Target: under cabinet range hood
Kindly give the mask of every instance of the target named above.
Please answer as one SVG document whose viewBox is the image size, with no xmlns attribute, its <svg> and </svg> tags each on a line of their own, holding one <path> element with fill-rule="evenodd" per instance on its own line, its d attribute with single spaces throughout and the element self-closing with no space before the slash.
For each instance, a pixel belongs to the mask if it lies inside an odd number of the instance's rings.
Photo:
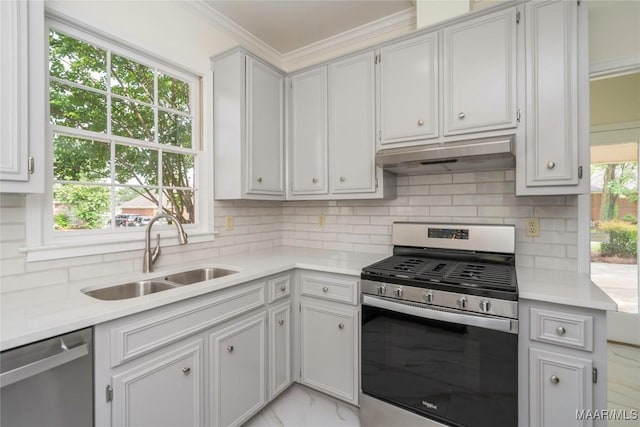
<svg viewBox="0 0 640 427">
<path fill-rule="evenodd" d="M 515 167 L 514 146 L 514 135 L 470 140 L 457 142 L 437 144 L 428 144 L 416 146 L 397 148 L 381 149 L 376 154 L 376 165 L 388 171 L 401 175 L 409 175 L 443 173 L 461 171 L 491 170 L 510 169 Z"/>
</svg>

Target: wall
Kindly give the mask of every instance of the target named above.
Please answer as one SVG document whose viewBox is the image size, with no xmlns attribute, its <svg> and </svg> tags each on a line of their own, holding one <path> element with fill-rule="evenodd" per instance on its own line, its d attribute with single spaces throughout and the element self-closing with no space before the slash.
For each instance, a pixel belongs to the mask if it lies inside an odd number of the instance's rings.
<svg viewBox="0 0 640 427">
<path fill-rule="evenodd" d="M 94 278 L 126 273 L 138 273 L 142 271 L 142 250 L 37 262 L 26 262 L 26 254 L 19 252 L 20 248 L 26 246 L 25 233 L 28 226 L 25 222 L 25 197 L 20 195 L 0 194 L 0 293 L 59 284 L 77 280 L 89 281 Z M 281 202 L 252 201 L 223 201 L 214 203 L 215 227 L 221 231 L 214 242 L 190 243 L 185 246 L 164 247 L 155 265 L 159 268 L 177 265 L 187 262 L 205 261 L 219 256 L 270 248 L 281 245 L 282 239 L 281 227 L 282 221 L 282 211 Z M 224 215 L 234 215 L 235 227 L 230 231 L 224 230 Z"/>
<path fill-rule="evenodd" d="M 398 177 L 398 199 L 383 201 L 368 201 L 284 202 L 283 213 L 283 245 L 388 254 L 391 250 L 391 225 L 393 221 L 422 221 L 501 224 L 514 224 L 516 228 L 516 258 L 517 266 L 577 270 L 577 196 L 551 196 L 515 197 L 515 170 Z M 524 220 L 527 216 L 540 218 L 541 236 L 536 238 L 526 237 L 524 231 Z M 318 215 L 325 215 L 325 227 L 318 225 Z"/>
</svg>

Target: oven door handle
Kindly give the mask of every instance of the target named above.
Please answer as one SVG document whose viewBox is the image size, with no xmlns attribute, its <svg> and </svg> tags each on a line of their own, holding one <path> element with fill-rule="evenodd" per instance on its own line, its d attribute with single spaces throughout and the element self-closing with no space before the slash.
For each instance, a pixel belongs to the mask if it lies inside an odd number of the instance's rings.
<svg viewBox="0 0 640 427">
<path fill-rule="evenodd" d="M 434 309 L 420 307 L 399 302 L 395 302 L 380 298 L 367 295 L 362 295 L 362 304 L 427 319 L 435 320 L 484 328 L 518 334 L 518 320 L 500 319 L 489 317 L 483 317 Z"/>
</svg>

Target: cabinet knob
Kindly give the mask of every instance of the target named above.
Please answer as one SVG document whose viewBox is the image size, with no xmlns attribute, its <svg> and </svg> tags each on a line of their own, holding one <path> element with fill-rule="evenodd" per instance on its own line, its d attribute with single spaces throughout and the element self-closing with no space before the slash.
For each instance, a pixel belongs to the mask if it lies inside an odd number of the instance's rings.
<svg viewBox="0 0 640 427">
<path fill-rule="evenodd" d="M 562 326 L 558 326 L 556 329 L 556 333 L 561 336 L 565 334 L 566 333 L 566 329 Z"/>
<path fill-rule="evenodd" d="M 467 115 L 463 112 L 461 112 L 458 114 L 458 118 L 461 120 L 465 118 L 466 116 Z"/>
<path fill-rule="evenodd" d="M 422 126 L 424 125 L 424 121 L 420 119 L 420 120 L 417 121 L 418 126 Z"/>
<path fill-rule="evenodd" d="M 282 326 L 283 324 L 284 326 L 284 320 L 279 320 L 278 323 L 278 325 Z"/>
<path fill-rule="evenodd" d="M 553 374 L 550 378 L 550 382 L 553 384 L 558 384 L 560 380 L 559 380 L 558 376 L 554 375 Z"/>
<path fill-rule="evenodd" d="M 549 169 L 553 169 L 555 166 L 556 165 L 555 162 L 551 161 L 547 163 L 547 168 Z"/>
<path fill-rule="evenodd" d="M 185 376 L 190 374 L 190 370 L 191 371 L 189 367 L 184 367 L 182 370 L 182 371 Z"/>
<path fill-rule="evenodd" d="M 329 288 L 325 286 L 326 287 L 322 287 L 324 288 L 322 289 L 324 293 L 327 293 L 329 289 Z"/>
<path fill-rule="evenodd" d="M 258 183 L 262 183 L 263 179 L 262 177 L 258 177 L 257 180 Z"/>
<path fill-rule="evenodd" d="M 340 177 L 340 182 L 345 182 L 346 180 L 347 179 L 343 176 Z"/>
<path fill-rule="evenodd" d="M 231 353 L 232 352 L 234 351 L 234 347 L 235 346 L 231 345 L 226 347 L 226 351 Z"/>
<path fill-rule="evenodd" d="M 318 179 L 317 178 L 313 178 L 312 181 L 314 183 L 318 183 Z"/>
<path fill-rule="evenodd" d="M 338 326 L 340 330 L 344 329 L 344 324 L 342 323 L 341 322 Z"/>
<path fill-rule="evenodd" d="M 279 289 L 280 289 L 281 292 L 285 292 L 286 291 L 286 287 L 285 285 L 281 285 Z"/>
</svg>

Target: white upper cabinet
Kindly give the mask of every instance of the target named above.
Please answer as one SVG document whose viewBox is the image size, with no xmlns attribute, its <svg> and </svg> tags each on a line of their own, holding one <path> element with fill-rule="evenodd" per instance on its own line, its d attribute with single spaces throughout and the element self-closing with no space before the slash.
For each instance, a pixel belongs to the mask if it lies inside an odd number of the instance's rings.
<svg viewBox="0 0 640 427">
<path fill-rule="evenodd" d="M 215 182 L 215 199 L 284 199 L 284 101 L 283 74 L 274 68 L 239 50 L 233 52 L 213 59 L 212 66 L 214 73 L 214 103 L 213 114 L 214 118 Z"/>
<path fill-rule="evenodd" d="M 329 116 L 330 187 L 331 193 L 376 192 L 375 152 L 374 67 L 374 52 L 368 52 L 329 64 Z"/>
<path fill-rule="evenodd" d="M 283 121 L 283 75 L 251 57 L 246 57 L 247 81 L 247 155 L 249 163 L 248 172 L 248 187 L 247 192 L 268 194 L 283 195 L 284 191 L 284 170 L 283 166 L 284 154 Z"/>
<path fill-rule="evenodd" d="M 292 195 L 307 195 L 328 194 L 327 130 L 327 66 L 322 66 L 296 75 L 291 78 L 291 121 L 290 144 L 291 149 L 290 158 Z"/>
<path fill-rule="evenodd" d="M 581 167 L 588 168 L 589 131 L 589 99 L 587 36 L 587 5 L 580 6 L 574 1 L 526 2 L 526 107 L 526 136 L 524 144 L 518 144 L 517 161 L 517 195 L 558 194 L 581 194 L 589 191 L 588 170 L 584 171 L 586 179 L 582 179 Z"/>
<path fill-rule="evenodd" d="M 32 2 L 8 0 L 0 2 L 0 91 L 0 192 L 25 193 L 40 193 L 44 191 L 44 176 L 45 162 L 44 155 L 46 118 L 45 111 L 45 74 L 46 70 L 45 57 L 44 12 L 43 2 Z"/>
<path fill-rule="evenodd" d="M 438 33 L 433 33 L 380 48 L 377 59 L 378 67 L 377 95 L 378 113 L 378 138 L 381 145 L 399 142 L 439 137 L 438 120 Z"/>
<path fill-rule="evenodd" d="M 449 135 L 516 127 L 516 8 L 510 8 L 448 27 L 443 30 L 444 88 L 444 134 Z"/>
</svg>

